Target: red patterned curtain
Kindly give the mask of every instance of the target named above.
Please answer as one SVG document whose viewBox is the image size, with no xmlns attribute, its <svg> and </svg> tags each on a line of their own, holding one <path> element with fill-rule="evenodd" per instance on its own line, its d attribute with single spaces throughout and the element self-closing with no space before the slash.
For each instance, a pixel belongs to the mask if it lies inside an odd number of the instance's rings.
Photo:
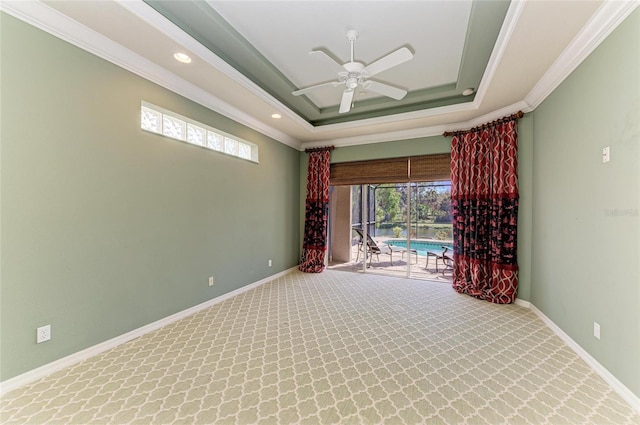
<svg viewBox="0 0 640 425">
<path fill-rule="evenodd" d="M 327 228 L 329 193 L 330 161 L 330 152 L 334 147 L 309 150 L 309 156 L 306 203 L 305 227 L 303 243 L 302 260 L 298 270 L 310 273 L 320 273 L 325 269 L 324 260 L 327 247 Z"/>
<path fill-rule="evenodd" d="M 516 299 L 518 282 L 517 245 L 518 183 L 517 168 L 517 120 L 522 114 L 515 115 L 469 131 L 453 133 L 451 159 L 452 182 L 451 187 L 453 218 L 454 257 L 453 286 L 456 291 L 495 303 L 512 303 Z"/>
</svg>

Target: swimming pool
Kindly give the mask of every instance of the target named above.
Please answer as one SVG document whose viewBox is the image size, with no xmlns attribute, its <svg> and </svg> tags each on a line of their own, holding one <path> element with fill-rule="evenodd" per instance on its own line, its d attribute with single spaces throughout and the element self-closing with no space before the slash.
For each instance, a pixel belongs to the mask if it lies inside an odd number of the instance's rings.
<svg viewBox="0 0 640 425">
<path fill-rule="evenodd" d="M 449 254 L 452 255 L 452 243 L 448 242 L 430 241 L 415 241 L 411 240 L 411 249 L 417 250 L 418 254 L 422 256 L 426 256 L 428 251 L 436 253 L 442 253 L 443 250 L 442 247 L 445 246 L 449 248 Z M 407 241 L 402 239 L 391 239 L 384 242 L 388 244 L 388 245 L 407 248 Z"/>
</svg>

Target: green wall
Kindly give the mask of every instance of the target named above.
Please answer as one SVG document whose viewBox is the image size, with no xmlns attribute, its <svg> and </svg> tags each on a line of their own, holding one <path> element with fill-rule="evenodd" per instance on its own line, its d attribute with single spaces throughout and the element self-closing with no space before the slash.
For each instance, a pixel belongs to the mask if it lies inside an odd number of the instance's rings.
<svg viewBox="0 0 640 425">
<path fill-rule="evenodd" d="M 388 158 L 425 155 L 434 154 L 449 153 L 451 149 L 450 139 L 440 135 L 436 136 L 364 145 L 359 145 L 336 148 L 332 153 L 331 158 L 332 163 Z"/>
<path fill-rule="evenodd" d="M 529 113 L 522 118 L 518 120 L 518 175 L 519 193 L 518 224 L 518 255 L 519 277 L 517 298 L 526 301 L 531 301 L 532 248 L 533 216 L 532 212 L 533 204 L 533 127 L 533 115 Z"/>
<path fill-rule="evenodd" d="M 5 380 L 297 265 L 299 258 L 299 179 L 300 153 L 3 13 L 1 25 L 1 195 L 0 379 Z M 259 146 L 259 165 L 139 130 L 139 119 L 141 99 L 251 141 Z M 35 327 L 52 324 L 52 341 L 35 345 Z M 208 287 L 208 276 L 215 276 L 215 286 Z M 273 268 L 267 268 L 267 259 L 273 259 Z"/>
<path fill-rule="evenodd" d="M 532 280 L 531 302 L 640 398 L 640 201 L 640 10 L 636 10 L 534 111 L 534 168 Z M 601 158 L 604 146 L 611 146 L 611 162 L 603 164 Z M 601 324 L 601 340 L 593 336 L 593 321 Z"/>
</svg>

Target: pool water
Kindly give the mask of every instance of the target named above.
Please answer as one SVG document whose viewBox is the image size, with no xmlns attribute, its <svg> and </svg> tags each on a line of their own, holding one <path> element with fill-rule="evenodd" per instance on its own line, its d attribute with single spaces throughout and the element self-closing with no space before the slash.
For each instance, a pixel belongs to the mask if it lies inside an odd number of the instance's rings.
<svg viewBox="0 0 640 425">
<path fill-rule="evenodd" d="M 428 251 L 440 254 L 443 250 L 442 247 L 445 246 L 450 248 L 448 254 L 452 256 L 452 243 L 448 242 L 437 242 L 415 241 L 411 241 L 411 249 L 417 250 L 418 254 L 422 256 L 426 256 Z M 391 239 L 384 242 L 392 246 L 402 247 L 407 248 L 407 240 Z"/>
</svg>

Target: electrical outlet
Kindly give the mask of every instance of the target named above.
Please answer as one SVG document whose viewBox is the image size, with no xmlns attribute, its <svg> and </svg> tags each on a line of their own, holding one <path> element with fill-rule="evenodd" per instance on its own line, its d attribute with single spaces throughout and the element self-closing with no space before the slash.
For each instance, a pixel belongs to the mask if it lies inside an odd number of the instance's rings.
<svg viewBox="0 0 640 425">
<path fill-rule="evenodd" d="M 270 258 L 268 261 L 268 267 L 272 267 L 272 261 Z"/>
<path fill-rule="evenodd" d="M 41 343 L 47 341 L 51 339 L 51 325 L 44 325 L 46 326 L 38 327 L 37 330 L 37 343 Z"/>
<path fill-rule="evenodd" d="M 212 276 L 210 276 L 208 281 L 208 285 L 211 286 L 215 285 L 214 284 L 214 277 Z"/>
<path fill-rule="evenodd" d="M 610 161 L 610 147 L 608 146 L 602 149 L 602 162 L 605 163 L 606 163 Z"/>
<path fill-rule="evenodd" d="M 595 321 L 593 325 L 593 329 L 594 337 L 596 337 L 598 339 L 600 339 L 600 325 L 596 322 Z"/>
</svg>

